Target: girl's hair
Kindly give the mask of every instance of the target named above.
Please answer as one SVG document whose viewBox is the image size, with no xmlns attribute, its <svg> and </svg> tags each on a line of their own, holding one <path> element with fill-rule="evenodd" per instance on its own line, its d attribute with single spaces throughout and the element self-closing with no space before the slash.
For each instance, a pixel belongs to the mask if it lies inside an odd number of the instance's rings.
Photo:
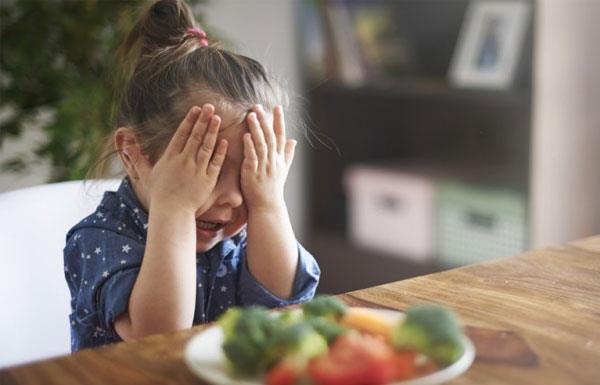
<svg viewBox="0 0 600 385">
<path fill-rule="evenodd" d="M 269 77 L 265 68 L 256 60 L 232 52 L 209 40 L 208 46 L 195 34 L 189 33 L 188 29 L 198 27 L 191 10 L 183 0 L 158 0 L 148 5 L 141 13 L 138 20 L 117 51 L 124 86 L 117 90 L 116 97 L 117 103 L 113 109 L 112 120 L 115 128 L 128 127 L 135 133 L 141 150 L 152 164 L 158 160 L 179 124 L 191 107 L 209 102 L 215 105 L 217 110 L 225 110 L 237 114 L 240 122 L 253 104 L 261 103 L 269 112 L 277 103 L 287 107 L 288 98 L 281 88 Z M 107 159 L 117 152 L 113 149 L 112 136 L 108 139 L 103 153 L 92 170 L 96 176 L 103 175 Z"/>
</svg>

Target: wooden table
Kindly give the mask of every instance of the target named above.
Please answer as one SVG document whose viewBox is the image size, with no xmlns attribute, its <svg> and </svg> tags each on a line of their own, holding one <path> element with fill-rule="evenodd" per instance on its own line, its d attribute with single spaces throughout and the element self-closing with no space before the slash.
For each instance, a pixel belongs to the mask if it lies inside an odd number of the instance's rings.
<svg viewBox="0 0 600 385">
<path fill-rule="evenodd" d="M 413 303 L 436 302 L 453 307 L 462 319 L 478 349 L 478 357 L 468 372 L 450 383 L 459 384 L 600 384 L 600 235 L 557 247 L 528 252 L 521 255 L 342 294 L 341 298 L 354 305 L 390 308 L 402 310 Z M 169 334 L 153 336 L 134 343 L 124 343 L 93 350 L 85 350 L 72 355 L 11 368 L 0 371 L 0 384 L 158 384 L 203 384 L 187 369 L 183 359 L 183 349 L 190 337 L 202 330 L 205 326 L 199 326 L 190 330 Z"/>
</svg>

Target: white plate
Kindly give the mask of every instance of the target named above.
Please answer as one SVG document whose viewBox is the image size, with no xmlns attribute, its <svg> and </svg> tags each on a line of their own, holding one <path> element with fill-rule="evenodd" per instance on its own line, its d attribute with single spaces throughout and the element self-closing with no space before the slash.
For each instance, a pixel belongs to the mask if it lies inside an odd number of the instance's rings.
<svg viewBox="0 0 600 385">
<path fill-rule="evenodd" d="M 232 378 L 226 369 L 226 358 L 221 348 L 224 337 L 220 326 L 215 325 L 193 337 L 188 343 L 185 350 L 185 361 L 192 372 L 202 379 L 214 385 L 259 385 L 263 384 L 263 378 L 247 379 Z M 413 379 L 392 383 L 388 385 L 434 385 L 446 382 L 464 373 L 471 365 L 475 356 L 475 350 L 471 341 L 466 336 L 463 341 L 464 351 L 462 356 L 453 364 L 433 373 Z M 404 317 L 403 313 L 391 310 L 377 309 L 368 309 L 393 320 L 398 320 Z"/>
</svg>

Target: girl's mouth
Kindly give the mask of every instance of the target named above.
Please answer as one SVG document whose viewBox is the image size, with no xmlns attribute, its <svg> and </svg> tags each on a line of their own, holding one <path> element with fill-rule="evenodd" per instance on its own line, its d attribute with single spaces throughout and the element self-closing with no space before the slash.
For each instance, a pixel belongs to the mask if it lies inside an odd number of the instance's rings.
<svg viewBox="0 0 600 385">
<path fill-rule="evenodd" d="M 225 227 L 226 223 L 220 222 L 210 222 L 206 221 L 196 220 L 196 227 L 201 230 L 211 231 L 215 231 L 215 232 Z"/>
<path fill-rule="evenodd" d="M 209 242 L 215 239 L 219 235 L 220 231 L 227 226 L 228 222 L 219 221 L 215 222 L 208 221 L 204 221 L 197 219 L 196 222 L 196 228 L 197 240 L 200 241 Z"/>
</svg>

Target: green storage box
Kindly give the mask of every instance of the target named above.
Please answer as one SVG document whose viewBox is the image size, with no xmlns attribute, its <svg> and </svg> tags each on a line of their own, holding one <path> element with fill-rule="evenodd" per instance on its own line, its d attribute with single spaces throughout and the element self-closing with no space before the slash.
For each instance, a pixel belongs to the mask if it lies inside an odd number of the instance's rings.
<svg viewBox="0 0 600 385">
<path fill-rule="evenodd" d="M 488 188 L 451 182 L 440 183 L 438 199 L 438 214 L 437 239 L 439 260 L 441 264 L 451 266 L 464 265 L 517 254 L 527 249 L 527 220 L 526 195 L 520 193 L 504 190 Z"/>
</svg>

